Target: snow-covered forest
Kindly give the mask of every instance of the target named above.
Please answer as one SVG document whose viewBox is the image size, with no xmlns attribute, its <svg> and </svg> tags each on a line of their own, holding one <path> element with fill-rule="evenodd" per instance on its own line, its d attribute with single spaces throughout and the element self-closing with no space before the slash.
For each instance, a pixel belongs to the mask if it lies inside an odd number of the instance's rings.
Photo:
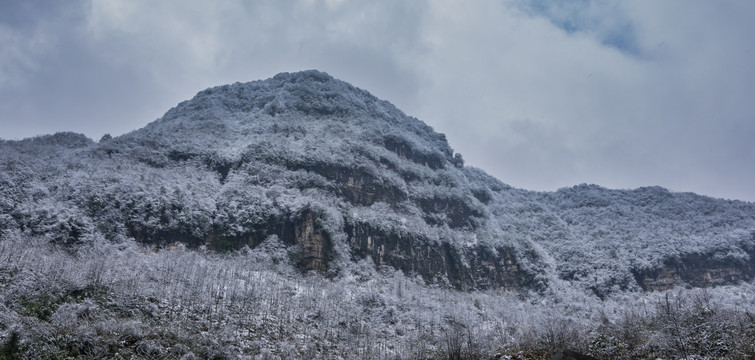
<svg viewBox="0 0 755 360">
<path fill-rule="evenodd" d="M 377 268 L 368 260 L 357 263 L 332 280 L 314 274 L 302 275 L 289 262 L 283 246 L 273 238 L 256 248 L 222 254 L 178 248 L 155 251 L 130 241 L 118 244 L 100 240 L 81 247 L 75 252 L 42 239 L 24 238 L 0 242 L 0 290 L 3 345 L 0 358 L 93 358 L 136 359 L 315 358 L 373 359 L 400 358 L 544 358 L 556 349 L 567 348 L 601 358 L 677 358 L 698 355 L 709 358 L 748 358 L 755 354 L 755 287 L 751 284 L 692 290 L 676 288 L 663 292 L 627 293 L 604 300 L 568 287 L 555 288 L 545 294 L 501 293 L 492 291 L 462 292 L 432 286 L 387 267 Z"/>
<path fill-rule="evenodd" d="M 755 204 L 669 191 L 658 186 L 618 191 L 585 184 L 548 193 L 513 188 L 464 162 L 439 132 L 370 94 L 315 70 L 208 89 L 168 111 L 165 116 L 134 132 L 95 141 L 75 133 L 61 133 L 16 141 L 0 141 L 0 326 L 3 347 L 0 356 L 105 358 L 236 358 L 441 358 L 514 356 L 540 358 L 567 347 L 599 358 L 672 357 L 700 356 L 742 358 L 753 355 L 754 336 Z"/>
</svg>

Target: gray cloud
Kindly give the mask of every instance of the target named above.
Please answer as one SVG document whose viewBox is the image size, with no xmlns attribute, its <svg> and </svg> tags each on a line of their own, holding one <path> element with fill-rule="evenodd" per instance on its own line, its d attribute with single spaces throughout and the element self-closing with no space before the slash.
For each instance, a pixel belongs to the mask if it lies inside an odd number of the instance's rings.
<svg viewBox="0 0 755 360">
<path fill-rule="evenodd" d="M 755 2 L 653 1 L 610 3 L 582 0 L 564 2 L 480 1 L 473 4 L 446 1 L 424 2 L 386 1 L 374 3 L 311 0 L 246 2 L 96 0 L 52 5 L 46 2 L 3 2 L 0 14 L 0 138 L 18 138 L 65 130 L 80 131 L 95 139 L 107 132 L 117 135 L 140 127 L 200 90 L 215 85 L 266 78 L 278 72 L 316 68 L 368 90 L 446 133 L 451 143 L 471 163 L 518 187 L 547 191 L 584 182 L 616 188 L 656 185 L 717 196 L 755 200 L 755 166 L 753 106 L 755 53 L 748 36 L 754 29 L 749 16 L 755 12 Z"/>
<path fill-rule="evenodd" d="M 439 20 L 434 31 L 444 34 L 434 50 L 431 71 L 439 82 L 427 91 L 423 110 L 449 137 L 458 150 L 470 154 L 468 162 L 483 168 L 516 186 L 547 190 L 582 182 L 621 188 L 658 184 L 677 190 L 753 200 L 755 195 L 747 183 L 755 179 L 755 173 L 745 165 L 755 149 L 746 142 L 753 135 L 752 104 L 744 98 L 752 92 L 753 57 L 745 49 L 749 47 L 746 28 L 751 27 L 745 18 L 750 11 L 728 3 L 721 7 L 706 3 L 640 3 L 628 4 L 618 10 L 632 25 L 637 51 L 629 52 L 606 43 L 599 27 L 570 32 L 554 25 L 550 15 L 540 16 L 517 6 L 493 5 L 484 9 L 457 8 L 447 12 L 452 21 Z M 532 124 L 525 145 L 521 145 L 521 128 L 511 126 L 524 120 Z M 475 55 L 465 57 L 453 56 L 458 50 Z M 471 28 L 462 24 L 480 24 Z"/>
</svg>

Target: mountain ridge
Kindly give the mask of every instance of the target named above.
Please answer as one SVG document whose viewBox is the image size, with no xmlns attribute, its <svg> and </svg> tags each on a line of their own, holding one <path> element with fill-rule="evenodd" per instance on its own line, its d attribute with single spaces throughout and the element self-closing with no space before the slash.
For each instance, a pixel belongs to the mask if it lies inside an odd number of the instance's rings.
<svg viewBox="0 0 755 360">
<path fill-rule="evenodd" d="M 534 192 L 510 187 L 481 170 L 463 165 L 462 156 L 453 152 L 444 135 L 371 94 L 321 72 L 312 70 L 296 73 L 282 73 L 270 79 L 208 88 L 143 128 L 95 143 L 72 132 L 1 143 L 3 173 L 0 229 L 6 234 L 26 234 L 72 245 L 99 237 L 118 242 L 130 239 L 163 247 L 175 242 L 222 251 L 273 243 L 281 245 L 301 271 L 315 270 L 332 277 L 362 258 L 422 277 L 426 281 L 465 290 L 541 291 L 562 281 L 602 296 L 616 292 L 663 289 L 681 283 L 699 286 L 748 280 L 755 275 L 755 205 L 747 202 L 720 200 L 653 187 L 625 190 L 610 190 L 585 184 L 550 192 Z"/>
</svg>

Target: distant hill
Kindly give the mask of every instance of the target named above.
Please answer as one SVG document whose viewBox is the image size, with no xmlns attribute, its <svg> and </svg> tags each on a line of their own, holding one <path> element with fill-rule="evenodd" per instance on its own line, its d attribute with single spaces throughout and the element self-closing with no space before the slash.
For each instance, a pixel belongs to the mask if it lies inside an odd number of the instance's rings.
<svg viewBox="0 0 755 360">
<path fill-rule="evenodd" d="M 467 167 L 441 135 L 420 120 L 408 116 L 389 103 L 320 71 L 276 74 L 272 79 L 210 88 L 169 110 L 162 118 L 126 135 L 94 141 L 78 134 L 61 133 L 16 141 L 0 141 L 0 230 L 5 238 L 28 234 L 72 247 L 101 238 L 117 243 L 130 239 L 161 248 L 178 243 L 222 252 L 265 244 L 285 252 L 301 271 L 315 271 L 332 278 L 361 259 L 370 258 L 376 266 L 389 266 L 432 283 L 464 290 L 487 289 L 542 292 L 556 284 L 589 290 L 602 297 L 615 292 L 666 289 L 678 284 L 701 286 L 733 283 L 755 277 L 755 204 L 710 198 L 689 193 L 672 193 L 660 186 L 618 191 L 585 184 L 552 192 L 535 192 L 513 188 L 477 168 Z"/>
</svg>

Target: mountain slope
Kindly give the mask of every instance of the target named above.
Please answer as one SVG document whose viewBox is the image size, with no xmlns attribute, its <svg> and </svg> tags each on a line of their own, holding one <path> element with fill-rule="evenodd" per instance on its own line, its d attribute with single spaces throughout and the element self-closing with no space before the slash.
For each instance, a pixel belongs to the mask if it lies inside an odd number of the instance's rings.
<svg viewBox="0 0 755 360">
<path fill-rule="evenodd" d="M 0 143 L 0 228 L 5 236 L 29 235 L 46 237 L 55 242 L 73 244 L 101 237 L 117 242 L 129 239 L 162 247 L 177 242 L 223 251 L 262 245 L 286 252 L 301 271 L 314 270 L 333 277 L 363 258 L 423 277 L 425 281 L 466 289 L 537 290 L 567 284 L 603 296 L 616 291 L 665 288 L 684 281 L 696 286 L 735 282 L 755 276 L 755 204 L 713 199 L 692 194 L 673 194 L 661 188 L 610 190 L 586 184 L 546 194 L 515 189 L 477 169 L 464 166 L 460 155 L 454 153 L 442 134 L 364 91 L 317 71 L 280 74 L 271 79 L 210 88 L 183 102 L 141 130 L 96 143 L 80 135 L 68 133 Z"/>
</svg>

